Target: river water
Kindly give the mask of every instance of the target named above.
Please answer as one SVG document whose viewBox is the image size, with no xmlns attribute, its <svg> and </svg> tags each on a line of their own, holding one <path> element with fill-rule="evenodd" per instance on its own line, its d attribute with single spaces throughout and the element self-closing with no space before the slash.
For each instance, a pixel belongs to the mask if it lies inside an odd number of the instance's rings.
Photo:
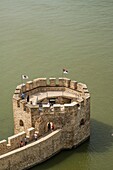
<svg viewBox="0 0 113 170">
<path fill-rule="evenodd" d="M 65 76 L 71 79 L 86 83 L 91 94 L 91 135 L 90 140 L 86 142 L 78 148 L 67 151 L 63 151 L 51 159 L 40 165 L 31 168 L 31 170 L 113 170 L 113 138 L 111 135 L 113 132 L 113 0 L 32 0 L 1 0 L 0 3 L 0 97 L 0 140 L 5 139 L 9 136 L 13 135 L 13 123 L 12 100 L 13 93 L 17 85 L 21 83 L 21 74 L 28 75 L 30 80 L 39 77 L 55 77 L 57 78 L 62 76 L 62 69 L 67 67 L 69 74 Z"/>
</svg>

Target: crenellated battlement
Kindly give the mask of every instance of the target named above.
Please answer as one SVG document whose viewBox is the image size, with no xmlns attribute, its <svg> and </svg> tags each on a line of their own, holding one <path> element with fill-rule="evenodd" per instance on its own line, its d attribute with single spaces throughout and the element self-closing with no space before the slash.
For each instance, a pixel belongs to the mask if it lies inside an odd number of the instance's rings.
<svg viewBox="0 0 113 170">
<path fill-rule="evenodd" d="M 26 96 L 28 95 L 32 95 L 37 93 L 41 93 L 42 91 L 42 93 L 46 92 L 44 93 L 51 91 L 55 91 L 55 92 L 59 91 L 60 93 L 60 91 L 70 93 L 70 97 L 74 98 L 73 97 L 73 95 L 76 95 L 76 97 L 83 96 L 83 97 L 88 96 L 90 97 L 90 95 L 86 85 L 81 83 L 76 82 L 78 81 L 73 81 L 67 78 L 60 78 L 58 79 L 58 83 L 56 83 L 56 78 L 49 78 L 49 83 L 46 82 L 48 82 L 46 78 L 38 78 L 31 81 L 26 82 L 26 84 L 22 84 L 17 86 L 15 92 L 13 96 L 13 99 L 16 99 L 19 106 L 19 102 L 21 102 L 21 95 L 23 92 Z M 54 94 L 52 94 L 53 96 L 54 98 Z M 45 96 L 42 97 L 45 98 Z"/>
<path fill-rule="evenodd" d="M 17 86 L 14 94 L 14 96 L 15 98 L 17 94 L 21 94 L 22 92 L 25 93 L 32 91 L 31 93 L 39 92 L 34 89 L 40 90 L 39 91 L 40 93 L 41 88 L 44 92 L 44 90 L 47 91 L 51 90 L 51 88 L 54 92 L 54 90 L 57 91 L 63 91 L 61 90 L 65 91 L 65 88 L 67 88 L 74 90 L 72 91 L 76 90 L 81 91 L 81 92 L 85 90 L 83 89 L 87 89 L 87 86 L 81 83 L 79 83 L 76 81 L 71 80 L 67 78 L 60 78 L 58 79 L 58 83 L 56 83 L 56 78 L 49 78 L 49 83 L 46 82 L 48 82 L 46 78 L 38 78 L 36 79 L 32 80 L 34 81 L 29 81 L 25 83 L 27 84 L 22 84 Z M 64 88 L 62 88 L 63 86 Z M 19 95 L 18 97 L 20 97 Z"/>
</svg>

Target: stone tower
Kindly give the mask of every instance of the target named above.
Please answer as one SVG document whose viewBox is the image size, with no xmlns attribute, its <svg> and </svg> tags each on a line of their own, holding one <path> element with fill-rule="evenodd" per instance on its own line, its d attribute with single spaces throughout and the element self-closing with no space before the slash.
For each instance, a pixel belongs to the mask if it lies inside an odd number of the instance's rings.
<svg viewBox="0 0 113 170">
<path fill-rule="evenodd" d="M 61 139 L 63 144 L 63 148 L 71 148 L 78 145 L 82 142 L 86 140 L 90 135 L 90 95 L 86 85 L 82 83 L 78 83 L 77 81 L 73 81 L 67 78 L 59 78 L 57 82 L 55 78 L 49 78 L 49 81 L 45 78 L 37 78 L 32 81 L 28 81 L 25 85 L 18 85 L 13 96 L 13 101 L 14 123 L 14 129 L 15 135 L 23 131 L 27 131 L 28 128 L 34 127 L 39 134 L 39 136 L 46 134 L 48 131 L 48 124 L 50 123 L 51 129 L 54 124 L 54 129 L 62 129 L 61 135 Z"/>
</svg>

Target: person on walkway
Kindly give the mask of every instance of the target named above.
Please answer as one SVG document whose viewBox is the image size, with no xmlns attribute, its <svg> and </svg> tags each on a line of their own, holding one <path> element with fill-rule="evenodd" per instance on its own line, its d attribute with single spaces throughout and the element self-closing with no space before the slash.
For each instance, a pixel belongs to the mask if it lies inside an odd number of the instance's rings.
<svg viewBox="0 0 113 170">
<path fill-rule="evenodd" d="M 20 143 L 20 147 L 23 147 L 24 146 L 24 142 L 22 140 Z"/>
<path fill-rule="evenodd" d="M 38 138 L 38 134 L 36 133 L 34 133 L 34 138 L 36 142 Z"/>
<path fill-rule="evenodd" d="M 23 92 L 21 95 L 22 100 L 23 99 L 25 99 L 25 94 Z"/>
<path fill-rule="evenodd" d="M 48 131 L 52 130 L 51 129 L 51 123 L 49 121 L 48 126 Z"/>
<path fill-rule="evenodd" d="M 54 126 L 53 122 L 51 127 L 52 131 L 54 131 Z"/>
<path fill-rule="evenodd" d="M 27 143 L 27 138 L 25 136 L 24 140 L 24 144 L 27 145 L 28 141 Z"/>
</svg>

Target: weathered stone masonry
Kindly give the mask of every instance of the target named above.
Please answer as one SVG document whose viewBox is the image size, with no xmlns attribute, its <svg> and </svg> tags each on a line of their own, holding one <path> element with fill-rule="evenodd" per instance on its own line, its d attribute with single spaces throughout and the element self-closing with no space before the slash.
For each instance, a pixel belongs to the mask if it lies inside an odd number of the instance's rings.
<svg viewBox="0 0 113 170">
<path fill-rule="evenodd" d="M 0 141 L 0 170 L 4 170 L 10 168 L 11 170 L 15 169 L 16 170 L 20 170 L 34 165 L 38 163 L 42 162 L 61 150 L 64 149 L 69 149 L 77 146 L 84 141 L 90 136 L 90 95 L 86 85 L 66 78 L 59 78 L 57 83 L 56 78 L 49 78 L 49 82 L 46 78 L 38 78 L 28 82 L 24 85 L 18 85 L 13 96 L 14 127 L 15 135 L 8 138 L 8 145 L 6 140 Z M 26 135 L 29 139 L 30 143 L 22 148 L 19 148 L 19 143 Z M 37 131 L 40 137 L 39 141 L 32 142 L 35 131 Z M 54 131 L 50 131 L 48 134 L 48 122 L 54 123 Z M 25 96 L 23 100 L 21 96 L 23 92 Z M 30 100 L 27 103 L 27 96 L 29 95 Z"/>
</svg>

